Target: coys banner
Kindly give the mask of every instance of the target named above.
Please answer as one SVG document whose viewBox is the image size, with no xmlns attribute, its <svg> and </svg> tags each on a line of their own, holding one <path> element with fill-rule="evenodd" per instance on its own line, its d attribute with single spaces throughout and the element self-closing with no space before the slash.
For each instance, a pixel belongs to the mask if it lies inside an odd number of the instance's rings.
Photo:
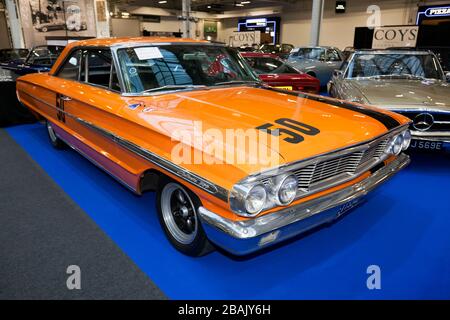
<svg viewBox="0 0 450 320">
<path fill-rule="evenodd" d="M 372 49 L 384 49 L 392 47 L 414 47 L 416 46 L 418 31 L 419 26 L 389 26 L 385 27 L 376 27 L 374 31 L 372 43 Z"/>
<path fill-rule="evenodd" d="M 233 47 L 250 46 L 254 45 L 255 44 L 260 44 L 261 40 L 260 39 L 261 32 L 259 31 L 243 31 L 241 32 L 234 32 L 234 34 L 230 37 L 229 41 L 229 45 Z"/>
</svg>

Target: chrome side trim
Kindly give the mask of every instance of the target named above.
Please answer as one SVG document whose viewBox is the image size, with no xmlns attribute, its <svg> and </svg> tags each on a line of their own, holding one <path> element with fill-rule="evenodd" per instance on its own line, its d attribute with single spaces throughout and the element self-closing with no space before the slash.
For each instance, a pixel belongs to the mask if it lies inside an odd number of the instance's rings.
<svg viewBox="0 0 450 320">
<path fill-rule="evenodd" d="M 252 219 L 241 221 L 234 221 L 223 217 L 201 206 L 198 211 L 201 218 L 204 222 L 232 237 L 238 239 L 247 239 L 259 236 L 305 219 L 337 206 L 344 204 L 363 196 L 388 179 L 400 170 L 409 164 L 410 158 L 405 154 L 401 154 L 396 159 L 377 171 L 367 178 L 353 185 L 327 195 L 312 200 Z"/>
<path fill-rule="evenodd" d="M 20 92 L 58 111 L 63 113 L 83 125 L 93 130 L 139 156 L 182 179 L 209 193 L 225 202 L 228 202 L 228 190 L 209 181 L 161 157 L 150 151 L 139 146 L 109 131 L 99 127 L 64 110 L 60 109 L 44 100 L 35 97 L 23 91 Z"/>
<path fill-rule="evenodd" d="M 181 167 L 159 156 L 154 153 L 135 144 L 109 131 L 99 127 L 85 120 L 78 118 L 74 118 L 80 123 L 87 127 L 112 140 L 121 146 L 130 151 L 153 163 L 158 166 L 184 180 L 217 197 L 225 202 L 228 202 L 228 191 L 225 189 Z"/>
<path fill-rule="evenodd" d="M 59 135 L 55 133 L 58 138 L 60 139 L 72 149 L 81 155 L 97 167 L 102 170 L 114 179 L 131 191 L 136 194 L 139 194 L 137 190 L 115 175 L 108 170 L 102 165 L 75 146 L 68 142 Z M 61 130 L 63 130 L 62 127 Z"/>
</svg>

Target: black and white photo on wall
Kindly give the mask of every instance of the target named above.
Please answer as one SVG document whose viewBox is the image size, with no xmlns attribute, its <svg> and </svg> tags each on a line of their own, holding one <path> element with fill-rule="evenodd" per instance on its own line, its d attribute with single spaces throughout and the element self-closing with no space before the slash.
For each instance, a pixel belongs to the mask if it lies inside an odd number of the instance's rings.
<svg viewBox="0 0 450 320">
<path fill-rule="evenodd" d="M 75 31 L 75 32 L 87 30 L 87 24 L 83 17 L 82 10 L 77 1 L 47 0 L 29 0 L 29 5 L 31 14 L 31 18 L 34 29 L 40 32 L 46 33 L 47 32 L 64 30 L 67 31 Z"/>
</svg>

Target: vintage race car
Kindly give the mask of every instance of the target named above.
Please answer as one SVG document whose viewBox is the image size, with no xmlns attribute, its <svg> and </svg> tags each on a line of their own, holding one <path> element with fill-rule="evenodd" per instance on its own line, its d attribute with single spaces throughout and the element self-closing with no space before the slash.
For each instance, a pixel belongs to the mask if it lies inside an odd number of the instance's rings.
<svg viewBox="0 0 450 320">
<path fill-rule="evenodd" d="M 285 240 L 321 224 L 332 221 L 358 204 L 366 194 L 409 163 L 409 157 L 403 153 L 409 143 L 408 119 L 398 114 L 323 97 L 275 89 L 260 83 L 236 50 L 218 44 L 179 38 L 146 38 L 93 39 L 69 44 L 48 74 L 30 74 L 17 79 L 17 95 L 21 102 L 45 119 L 50 141 L 58 149 L 68 144 L 138 195 L 150 191 L 157 191 L 156 204 L 160 223 L 170 242 L 183 253 L 194 256 L 202 255 L 211 250 L 211 243 L 238 255 L 247 254 Z"/>
</svg>

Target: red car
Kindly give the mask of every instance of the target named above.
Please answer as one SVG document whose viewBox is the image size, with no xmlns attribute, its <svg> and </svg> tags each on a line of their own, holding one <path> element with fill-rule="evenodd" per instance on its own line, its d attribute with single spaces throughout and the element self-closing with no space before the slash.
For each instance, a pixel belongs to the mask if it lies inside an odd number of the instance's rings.
<svg viewBox="0 0 450 320">
<path fill-rule="evenodd" d="M 320 89 L 320 81 L 317 79 L 305 73 L 299 71 L 284 62 L 276 55 L 272 54 L 253 52 L 241 52 L 242 55 L 257 74 L 261 80 L 271 86 L 288 90 L 305 91 L 303 92 L 319 93 Z"/>
</svg>

